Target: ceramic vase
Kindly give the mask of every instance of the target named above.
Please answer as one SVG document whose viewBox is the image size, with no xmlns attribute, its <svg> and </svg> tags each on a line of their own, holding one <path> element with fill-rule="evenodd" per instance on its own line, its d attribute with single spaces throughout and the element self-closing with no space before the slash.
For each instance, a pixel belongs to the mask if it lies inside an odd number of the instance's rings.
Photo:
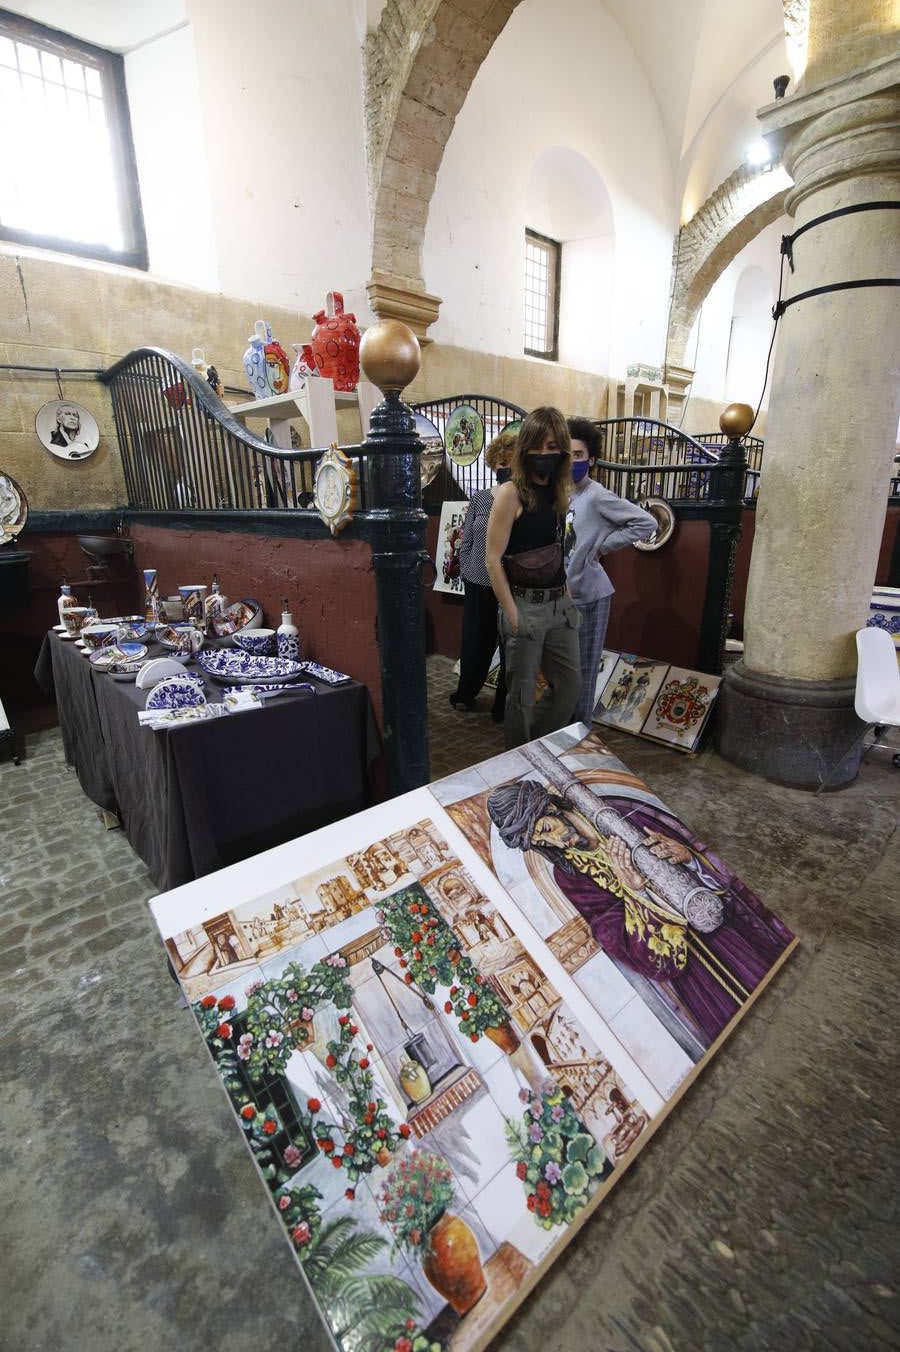
<svg viewBox="0 0 900 1352">
<path fill-rule="evenodd" d="M 243 365 L 255 397 L 262 399 L 288 392 L 290 376 L 290 362 L 286 352 L 278 341 L 272 337 L 271 327 L 266 321 L 258 320 L 254 326 L 254 333 L 249 340 L 249 345 L 243 357 Z"/>
<path fill-rule="evenodd" d="M 182 605 L 183 618 L 185 623 L 193 623 L 201 627 L 205 627 L 205 603 L 208 589 L 206 585 L 194 584 L 179 585 L 178 590 Z"/>
<path fill-rule="evenodd" d="M 276 632 L 278 657 L 296 661 L 300 661 L 300 644 L 299 631 L 292 619 L 292 613 L 287 609 L 288 603 L 285 597 L 281 618 L 281 622 Z"/>
<path fill-rule="evenodd" d="M 418 1104 L 428 1098 L 432 1091 L 431 1082 L 422 1064 L 404 1052 L 400 1056 L 399 1079 L 402 1087 L 411 1103 Z"/>
<path fill-rule="evenodd" d="M 291 369 L 289 384 L 289 390 L 301 389 L 308 378 L 318 375 L 313 352 L 310 344 L 292 344 L 293 350 L 297 354 Z"/>
<path fill-rule="evenodd" d="M 317 369 L 321 375 L 330 378 L 333 382 L 335 391 L 349 392 L 355 390 L 359 379 L 359 356 L 360 334 L 353 314 L 344 314 L 343 296 L 337 292 L 329 292 L 326 299 L 326 308 L 314 316 L 316 327 L 312 333 L 311 347 Z"/>
<path fill-rule="evenodd" d="M 428 1280 L 459 1316 L 465 1315 L 484 1294 L 487 1288 L 476 1237 L 466 1222 L 459 1217 L 445 1211 L 431 1229 L 423 1262 L 423 1270 Z"/>
<path fill-rule="evenodd" d="M 59 623 L 64 625 L 64 614 L 65 610 L 78 605 L 77 598 L 73 595 L 70 584 L 63 582 L 61 585 L 61 590 L 57 602 L 59 618 Z"/>
<path fill-rule="evenodd" d="M 157 573 L 157 569 L 143 569 L 143 577 L 145 590 L 144 605 L 144 618 L 147 623 L 156 625 L 161 622 L 161 605 Z"/>
<path fill-rule="evenodd" d="M 214 576 L 204 604 L 207 626 L 211 625 L 223 615 L 228 605 L 228 599 L 222 594 L 217 574 Z"/>
</svg>

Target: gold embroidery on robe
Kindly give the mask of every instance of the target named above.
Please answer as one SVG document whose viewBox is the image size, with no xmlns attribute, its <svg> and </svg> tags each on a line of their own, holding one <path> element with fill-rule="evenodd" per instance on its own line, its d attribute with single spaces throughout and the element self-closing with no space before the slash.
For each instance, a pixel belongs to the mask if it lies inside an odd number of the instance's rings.
<svg viewBox="0 0 900 1352">
<path fill-rule="evenodd" d="M 624 920 L 626 933 L 635 937 L 646 946 L 659 968 L 671 963 L 679 971 L 685 968 L 688 955 L 687 921 L 668 908 L 639 895 L 620 879 L 602 853 L 567 849 L 564 853 L 580 873 L 589 877 L 624 903 Z"/>
</svg>

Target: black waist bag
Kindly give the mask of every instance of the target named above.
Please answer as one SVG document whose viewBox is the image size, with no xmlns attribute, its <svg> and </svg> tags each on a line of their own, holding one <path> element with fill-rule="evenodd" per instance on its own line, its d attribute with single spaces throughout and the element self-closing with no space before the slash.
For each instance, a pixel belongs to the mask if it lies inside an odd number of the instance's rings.
<svg viewBox="0 0 900 1352">
<path fill-rule="evenodd" d="M 511 555 L 505 555 L 502 560 L 505 570 L 510 581 L 516 584 L 540 588 L 546 587 L 558 576 L 562 562 L 562 546 L 558 541 L 552 544 Z"/>
</svg>

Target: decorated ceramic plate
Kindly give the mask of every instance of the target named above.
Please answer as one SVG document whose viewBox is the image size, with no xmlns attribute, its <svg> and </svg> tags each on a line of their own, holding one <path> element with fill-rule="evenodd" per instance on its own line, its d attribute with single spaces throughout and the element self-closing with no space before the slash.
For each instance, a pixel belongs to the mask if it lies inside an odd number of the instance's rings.
<svg viewBox="0 0 900 1352">
<path fill-rule="evenodd" d="M 96 420 L 89 410 L 72 401 L 54 400 L 46 403 L 38 410 L 35 419 L 35 430 L 43 446 L 55 456 L 63 460 L 72 461 L 85 459 L 95 451 L 99 442 L 99 430 Z"/>
<path fill-rule="evenodd" d="M 196 661 L 206 673 L 225 684 L 285 682 L 299 679 L 305 673 L 302 664 L 292 660 L 274 657 L 261 657 L 246 653 L 239 649 L 211 649 L 205 648 L 197 656 Z"/>
<path fill-rule="evenodd" d="M 662 547 L 670 538 L 675 528 L 676 520 L 673 509 L 665 499 L 657 497 L 648 497 L 638 504 L 656 518 L 658 525 L 657 531 L 646 540 L 633 542 L 633 547 L 640 551 L 653 551 Z"/>
<path fill-rule="evenodd" d="M 447 422 L 445 432 L 445 443 L 448 454 L 457 466 L 467 466 L 473 463 L 481 452 L 484 444 L 484 427 L 481 417 L 471 405 L 460 404 L 452 412 Z"/>
<path fill-rule="evenodd" d="M 185 672 L 165 678 L 154 686 L 148 694 L 145 707 L 149 710 L 163 710 L 187 708 L 205 704 L 206 699 L 202 686 Z"/>
<path fill-rule="evenodd" d="M 90 655 L 91 664 L 103 671 L 108 671 L 110 667 L 124 663 L 135 662 L 147 655 L 147 646 L 136 642 L 123 642 L 105 646 L 97 650 Z"/>
<path fill-rule="evenodd" d="M 335 685 L 348 682 L 353 679 L 345 674 L 330 668 L 311 661 L 303 661 L 298 664 L 305 673 L 329 685 Z"/>
<path fill-rule="evenodd" d="M 12 477 L 4 472 L 0 472 L 0 546 L 15 539 L 27 523 L 28 505 L 24 492 Z"/>
<path fill-rule="evenodd" d="M 415 412 L 415 430 L 424 446 L 420 458 L 420 467 L 422 487 L 426 487 L 433 481 L 440 469 L 444 459 L 444 441 L 436 425 L 421 413 Z"/>
<path fill-rule="evenodd" d="M 521 427 L 522 419 L 516 419 L 505 424 L 501 431 L 501 435 L 504 433 L 518 433 Z"/>
</svg>

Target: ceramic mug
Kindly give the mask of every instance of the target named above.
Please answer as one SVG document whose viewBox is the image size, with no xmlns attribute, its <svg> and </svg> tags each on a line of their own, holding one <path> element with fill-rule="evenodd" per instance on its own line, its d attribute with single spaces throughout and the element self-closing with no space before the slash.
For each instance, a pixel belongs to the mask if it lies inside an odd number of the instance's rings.
<svg viewBox="0 0 900 1352">
<path fill-rule="evenodd" d="M 195 584 L 179 585 L 178 590 L 182 606 L 183 618 L 186 623 L 195 620 L 202 625 L 205 624 L 205 603 L 208 590 L 207 585 Z"/>
<path fill-rule="evenodd" d="M 246 652 L 256 656 L 275 656 L 277 652 L 277 638 L 276 631 L 266 628 L 257 628 L 251 630 L 247 629 L 236 632 L 233 636 L 233 643 L 238 646 Z"/>
<path fill-rule="evenodd" d="M 185 654 L 196 654 L 203 645 L 203 633 L 192 623 L 183 623 L 170 626 L 170 632 L 175 636 L 176 642 L 175 652 Z"/>
<path fill-rule="evenodd" d="M 67 633 L 74 637 L 79 637 L 83 628 L 91 619 L 96 618 L 96 613 L 92 607 L 75 606 L 66 608 L 63 612 L 63 621 Z"/>
</svg>

